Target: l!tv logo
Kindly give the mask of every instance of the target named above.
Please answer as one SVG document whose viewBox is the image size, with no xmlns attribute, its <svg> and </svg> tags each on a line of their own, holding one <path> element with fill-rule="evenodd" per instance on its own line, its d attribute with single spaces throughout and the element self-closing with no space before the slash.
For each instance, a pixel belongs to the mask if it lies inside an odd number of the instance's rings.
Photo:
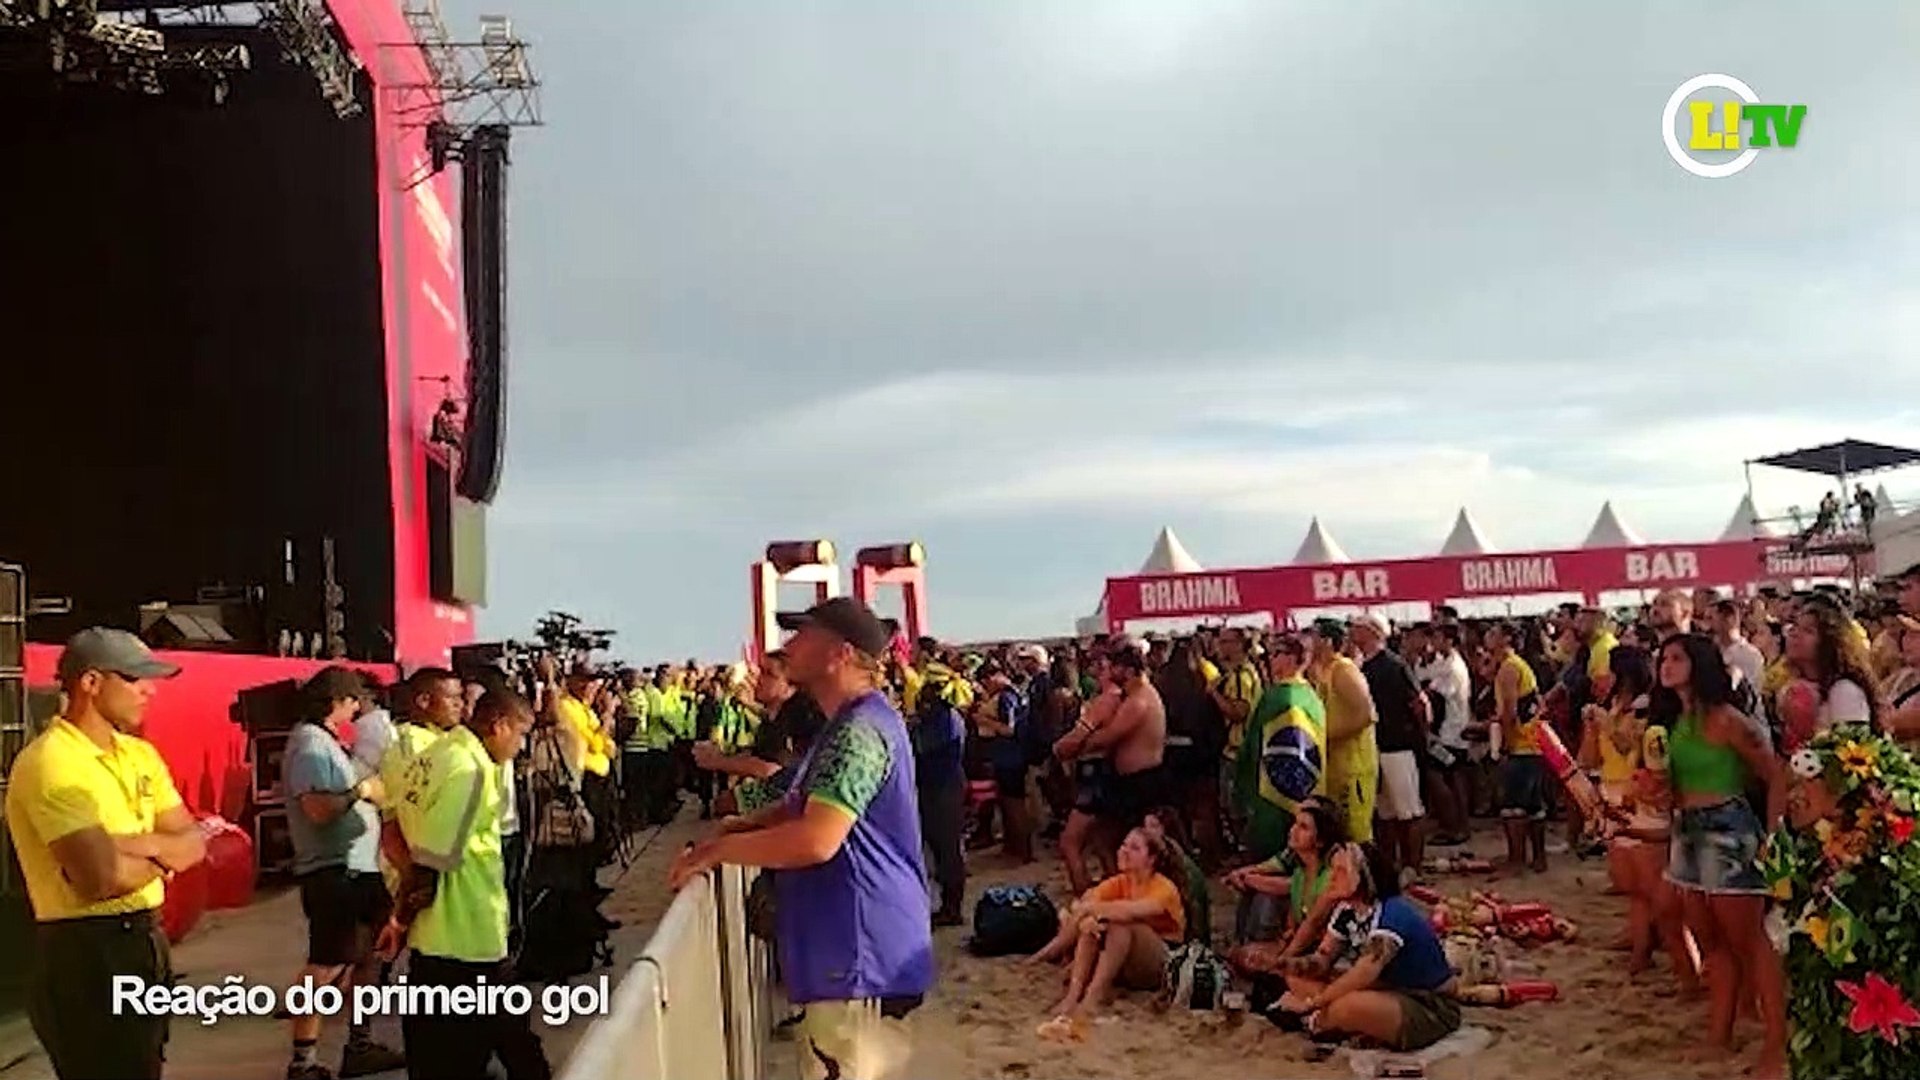
<svg viewBox="0 0 1920 1080">
<path fill-rule="evenodd" d="M 1762 151 L 1796 147 L 1807 111 L 1806 104 L 1766 104 L 1746 82 L 1725 74 L 1702 74 L 1684 82 L 1670 95 L 1662 114 L 1662 136 L 1669 154 L 1678 165 L 1695 176 L 1712 179 L 1729 177 L 1746 169 Z M 1736 152 L 1732 158 L 1723 157 L 1727 152 Z"/>
</svg>

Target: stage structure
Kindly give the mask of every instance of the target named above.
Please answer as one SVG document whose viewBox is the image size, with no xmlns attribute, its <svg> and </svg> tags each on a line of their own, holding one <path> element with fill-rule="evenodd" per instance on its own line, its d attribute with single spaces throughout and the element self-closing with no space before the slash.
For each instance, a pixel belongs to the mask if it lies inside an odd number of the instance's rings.
<svg viewBox="0 0 1920 1080">
<path fill-rule="evenodd" d="M 903 606 L 902 632 L 908 641 L 916 641 L 927 634 L 929 624 L 926 606 L 925 551 L 918 541 L 863 548 L 857 551 L 852 576 L 852 596 L 872 607 L 879 589 L 885 585 L 900 589 Z"/>
<path fill-rule="evenodd" d="M 1807 511 L 1795 505 L 1784 515 L 1761 517 L 1756 510 L 1753 524 L 1756 530 L 1776 530 L 1786 535 L 1791 549 L 1802 563 L 1822 566 L 1825 576 L 1850 578 L 1855 586 L 1873 576 L 1875 543 L 1887 523 L 1896 516 L 1881 487 L 1878 495 L 1866 493 L 1862 483 L 1855 492 L 1848 491 L 1849 483 L 1865 476 L 1920 465 L 1920 451 L 1848 438 L 1838 442 L 1763 457 L 1746 462 L 1747 508 L 1753 508 L 1753 466 L 1757 465 L 1831 478 L 1837 486 L 1829 491 L 1835 502 Z"/>
<path fill-rule="evenodd" d="M 750 565 L 753 633 L 750 644 L 755 662 L 780 646 L 780 632 L 774 617 L 780 608 L 779 587 L 783 584 L 813 585 L 815 604 L 841 595 L 841 581 L 834 543 L 827 540 L 803 541 L 777 541 L 767 545 L 764 558 Z"/>
</svg>

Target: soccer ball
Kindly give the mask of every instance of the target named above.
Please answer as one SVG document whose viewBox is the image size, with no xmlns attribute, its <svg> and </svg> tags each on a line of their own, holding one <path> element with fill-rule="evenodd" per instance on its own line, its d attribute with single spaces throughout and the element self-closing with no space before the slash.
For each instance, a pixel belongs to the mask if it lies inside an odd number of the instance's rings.
<svg viewBox="0 0 1920 1080">
<path fill-rule="evenodd" d="M 1295 802 L 1305 799 L 1319 788 L 1324 767 L 1320 747 L 1309 731 L 1295 726 L 1286 726 L 1273 733 L 1263 747 L 1262 766 L 1267 780 L 1282 797 Z"/>
</svg>

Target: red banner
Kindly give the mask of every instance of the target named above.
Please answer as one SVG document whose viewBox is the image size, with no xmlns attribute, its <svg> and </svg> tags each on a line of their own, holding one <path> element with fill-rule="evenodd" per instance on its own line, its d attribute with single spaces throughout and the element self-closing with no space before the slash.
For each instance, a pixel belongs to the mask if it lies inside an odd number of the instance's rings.
<svg viewBox="0 0 1920 1080">
<path fill-rule="evenodd" d="M 1136 619 L 1209 617 L 1268 612 L 1278 620 L 1294 609 L 1413 603 L 1439 604 L 1462 599 L 1549 594 L 1581 594 L 1595 599 L 1603 592 L 1674 587 L 1746 587 L 1763 582 L 1800 578 L 1848 576 L 1854 567 L 1846 555 L 1798 555 L 1782 542 L 1758 540 L 1436 557 L 1308 566 L 1286 566 L 1107 579 L 1105 610 L 1111 627 Z"/>
</svg>

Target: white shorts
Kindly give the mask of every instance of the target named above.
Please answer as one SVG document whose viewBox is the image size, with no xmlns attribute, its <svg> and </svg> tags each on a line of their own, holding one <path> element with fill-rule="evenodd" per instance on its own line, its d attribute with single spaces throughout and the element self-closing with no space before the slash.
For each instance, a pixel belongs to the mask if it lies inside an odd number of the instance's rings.
<svg viewBox="0 0 1920 1080">
<path fill-rule="evenodd" d="M 1409 750 L 1384 753 L 1380 757 L 1381 780 L 1376 813 L 1379 819 L 1386 821 L 1411 821 L 1424 818 L 1425 812 L 1421 796 L 1421 776 L 1417 755 Z"/>
</svg>

